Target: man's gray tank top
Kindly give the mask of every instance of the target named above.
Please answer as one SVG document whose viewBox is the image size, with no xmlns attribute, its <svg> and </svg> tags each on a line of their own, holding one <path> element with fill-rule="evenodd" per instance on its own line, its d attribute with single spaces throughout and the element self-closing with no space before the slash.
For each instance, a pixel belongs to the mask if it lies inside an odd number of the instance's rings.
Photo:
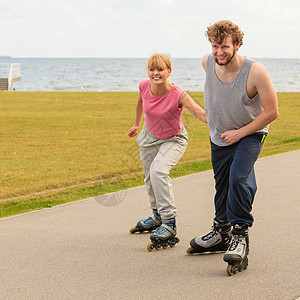
<svg viewBox="0 0 300 300">
<path fill-rule="evenodd" d="M 220 138 L 220 134 L 228 130 L 238 129 L 248 124 L 256 118 L 263 110 L 258 93 L 251 100 L 248 96 L 246 90 L 246 85 L 249 72 L 254 61 L 250 60 L 246 58 L 238 75 L 231 81 L 226 83 L 219 80 L 215 71 L 215 61 L 212 54 L 208 56 L 206 71 L 206 80 L 204 88 L 204 101 L 211 141 L 218 146 L 228 146 L 227 142 Z M 258 131 L 267 134 L 269 124 L 265 127 Z"/>
</svg>

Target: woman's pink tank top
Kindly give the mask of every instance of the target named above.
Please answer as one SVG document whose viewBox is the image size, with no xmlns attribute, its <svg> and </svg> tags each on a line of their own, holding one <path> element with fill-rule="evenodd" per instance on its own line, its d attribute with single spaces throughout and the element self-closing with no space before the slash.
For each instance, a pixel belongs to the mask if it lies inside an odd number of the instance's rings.
<svg viewBox="0 0 300 300">
<path fill-rule="evenodd" d="M 183 105 L 178 108 L 179 100 L 181 95 L 184 91 L 174 84 L 172 88 L 166 95 L 160 96 L 154 96 L 151 91 L 150 86 L 150 80 L 145 79 L 140 82 L 139 87 L 140 93 L 142 97 L 145 122 L 145 124 L 149 131 L 157 137 L 161 139 L 167 139 L 176 135 L 180 133 L 183 128 L 182 118 L 183 112 Z"/>
</svg>

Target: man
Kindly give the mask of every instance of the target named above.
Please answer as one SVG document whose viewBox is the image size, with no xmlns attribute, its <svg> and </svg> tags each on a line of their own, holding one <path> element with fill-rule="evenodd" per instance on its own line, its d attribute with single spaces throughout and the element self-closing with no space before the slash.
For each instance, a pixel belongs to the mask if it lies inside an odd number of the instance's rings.
<svg viewBox="0 0 300 300">
<path fill-rule="evenodd" d="M 247 268 L 248 262 L 247 256 L 249 249 L 248 227 L 252 227 L 253 219 L 251 212 L 255 194 L 257 189 L 254 171 L 254 164 L 257 159 L 262 146 L 268 133 L 268 124 L 278 117 L 279 113 L 276 93 L 266 70 L 262 64 L 236 54 L 243 43 L 243 33 L 238 26 L 229 21 L 220 21 L 208 27 L 206 34 L 212 46 L 212 53 L 204 56 L 202 60 L 203 67 L 206 72 L 206 80 L 204 90 L 204 102 L 209 128 L 211 143 L 211 156 L 214 174 L 216 191 L 215 196 L 215 217 L 212 231 L 205 235 L 194 238 L 190 243 L 192 247 L 187 250 L 188 254 L 200 253 L 225 252 L 224 259 L 228 264 L 227 271 L 228 275 Z"/>
</svg>

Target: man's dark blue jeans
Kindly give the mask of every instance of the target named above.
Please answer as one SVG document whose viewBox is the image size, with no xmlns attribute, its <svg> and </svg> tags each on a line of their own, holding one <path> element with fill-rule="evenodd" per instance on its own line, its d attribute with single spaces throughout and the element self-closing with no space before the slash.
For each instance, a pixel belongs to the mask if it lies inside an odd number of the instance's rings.
<svg viewBox="0 0 300 300">
<path fill-rule="evenodd" d="M 244 138 L 235 144 L 223 147 L 219 147 L 211 142 L 211 157 L 214 174 L 216 192 L 214 202 L 215 200 L 215 215 L 217 219 L 231 222 L 233 224 L 245 224 L 250 227 L 252 226 L 254 220 L 251 212 L 254 198 L 257 188 L 254 170 L 254 164 L 258 157 L 266 136 L 262 133 L 255 133 Z"/>
</svg>

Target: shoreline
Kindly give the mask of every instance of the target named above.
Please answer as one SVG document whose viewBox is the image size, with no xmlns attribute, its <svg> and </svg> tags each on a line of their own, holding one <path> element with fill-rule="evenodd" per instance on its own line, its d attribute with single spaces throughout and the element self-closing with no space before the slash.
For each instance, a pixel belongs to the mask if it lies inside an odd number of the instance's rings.
<svg viewBox="0 0 300 300">
<path fill-rule="evenodd" d="M 0 92 L 19 93 L 139 93 L 139 91 L 72 91 L 68 90 L 60 91 L 59 90 L 55 91 L 23 91 L 13 90 L 15 91 L 0 90 Z M 276 91 L 276 94 L 279 94 L 284 93 L 282 94 L 291 93 L 300 93 L 300 91 Z M 186 90 L 186 92 L 191 93 L 203 93 L 203 91 Z"/>
<path fill-rule="evenodd" d="M 112 58 L 49 58 L 11 58 L 10 62 L 20 63 L 22 80 L 14 85 L 15 90 L 26 91 L 96 91 L 133 92 L 138 91 L 138 85 L 141 80 L 148 77 L 145 71 L 146 58 L 120 58 L 116 59 Z M 300 87 L 298 67 L 300 63 L 300 59 L 261 58 L 255 59 L 263 64 L 268 72 L 276 91 L 281 92 L 296 92 L 300 91 Z M 201 57 L 197 58 L 172 58 L 173 70 L 170 80 L 185 90 L 199 92 L 203 91 L 205 79 L 205 73 L 201 64 Z"/>
</svg>

